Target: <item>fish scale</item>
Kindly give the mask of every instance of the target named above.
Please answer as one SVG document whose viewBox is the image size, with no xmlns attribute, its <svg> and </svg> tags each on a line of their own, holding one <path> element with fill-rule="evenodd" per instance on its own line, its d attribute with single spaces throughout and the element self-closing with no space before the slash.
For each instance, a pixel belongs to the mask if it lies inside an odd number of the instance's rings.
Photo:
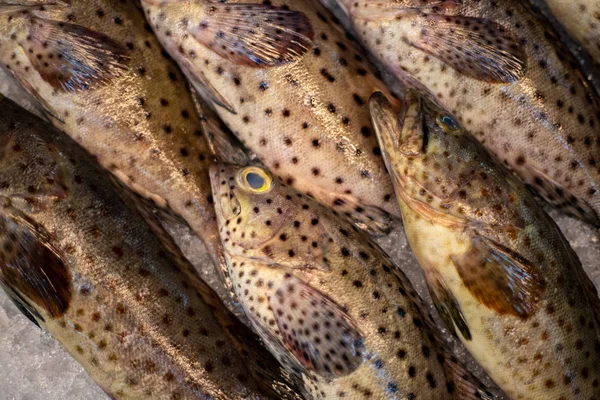
<svg viewBox="0 0 600 400">
<path fill-rule="evenodd" d="M 549 203 L 599 228 L 600 198 L 600 109 L 597 96 L 590 88 L 575 59 L 547 23 L 532 13 L 524 1 L 437 1 L 433 0 L 371 1 L 337 0 L 349 16 L 359 37 L 386 68 L 406 85 L 431 97 L 453 114 L 494 154 Z"/>
<path fill-rule="evenodd" d="M 183 75 L 162 49 L 134 2 L 107 0 L 74 1 L 70 2 L 42 1 L 31 2 L 23 0 L 0 4 L 0 59 L 2 64 L 40 103 L 55 126 L 69 135 L 96 157 L 103 166 L 110 170 L 131 188 L 161 206 L 168 207 L 183 218 L 204 241 L 214 260 L 218 239 L 207 171 L 211 155 Z"/>
<path fill-rule="evenodd" d="M 446 349 L 433 327 L 433 320 L 407 278 L 366 234 L 324 206 L 286 184 L 275 180 L 262 168 L 222 164 L 212 167 L 211 176 L 220 230 L 232 284 L 244 311 L 273 353 L 291 373 L 303 381 L 307 399 L 461 399 L 492 398 Z"/>
<path fill-rule="evenodd" d="M 594 0 L 579 0 L 575 1 L 553 0 L 544 0 L 548 7 L 560 23 L 564 25 L 570 35 L 580 43 L 596 62 L 600 64 L 600 4 Z"/>
<path fill-rule="evenodd" d="M 2 203 L 0 209 L 0 284 L 23 313 L 55 337 L 113 399 L 261 399 L 294 397 L 279 374 L 278 364 L 260 344 L 252 333 L 232 315 L 214 292 L 196 277 L 193 268 L 157 224 L 148 226 L 132 202 L 131 194 L 116 189 L 114 179 L 92 161 L 89 155 L 68 137 L 9 101 L 0 99 L 3 117 L 0 121 L 0 174 Z M 279 393 L 271 393 L 276 386 Z"/>
<path fill-rule="evenodd" d="M 405 231 L 412 250 L 424 271 L 431 297 L 447 326 L 463 343 L 499 387 L 513 399 L 600 399 L 600 299 L 591 281 L 586 275 L 578 258 L 555 223 L 536 202 L 524 185 L 504 167 L 467 131 L 460 126 L 455 117 L 427 99 L 411 95 L 398 114 L 382 94 L 371 99 L 372 114 L 401 206 Z"/>
<path fill-rule="evenodd" d="M 399 215 L 377 143 L 372 133 L 366 102 L 370 94 L 385 87 L 376 77 L 373 70 L 358 48 L 334 23 L 325 9 L 316 1 L 272 1 L 256 4 L 251 1 L 199 2 L 146 0 L 142 2 L 148 20 L 162 43 L 202 94 L 215 105 L 220 116 L 245 145 L 251 150 L 282 180 L 344 214 L 360 225 L 375 233 L 387 232 L 393 224 L 390 217 Z M 256 27 L 264 28 L 265 34 L 260 34 Z"/>
</svg>

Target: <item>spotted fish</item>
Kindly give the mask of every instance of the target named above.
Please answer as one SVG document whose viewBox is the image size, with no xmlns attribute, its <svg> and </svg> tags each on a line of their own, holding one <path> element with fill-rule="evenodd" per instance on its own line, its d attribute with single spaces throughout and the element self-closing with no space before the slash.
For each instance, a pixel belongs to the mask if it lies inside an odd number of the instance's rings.
<svg viewBox="0 0 600 400">
<path fill-rule="evenodd" d="M 424 271 L 432 298 L 445 321 L 494 380 L 512 399 L 600 399 L 600 301 L 593 285 L 583 270 L 578 258 L 556 225 L 537 203 L 522 183 L 489 154 L 478 141 L 459 125 L 456 118 L 425 98 L 410 97 L 397 115 L 383 94 L 375 94 L 370 102 L 375 126 L 402 210 L 403 221 L 409 242 Z"/>
<path fill-rule="evenodd" d="M 596 0 L 578 0 L 574 1 L 564 0 L 545 0 L 545 2 L 559 22 L 564 25 L 569 34 L 583 46 L 596 62 L 600 64 L 600 3 Z"/>
<path fill-rule="evenodd" d="M 553 205 L 600 228 L 600 109 L 597 99 L 585 80 L 576 61 L 545 21 L 538 19 L 521 0 L 494 1 L 490 0 L 473 1 L 403 0 L 396 1 L 338 0 L 353 21 L 358 35 L 378 59 L 407 86 L 428 94 L 451 112 L 497 157 L 519 175 L 522 180 Z"/>
<path fill-rule="evenodd" d="M 306 397 L 313 399 L 452 399 L 491 398 L 444 348 L 442 342 L 437 340 L 430 315 L 424 310 L 421 300 L 405 276 L 367 235 L 334 212 L 288 185 L 272 178 L 266 170 L 252 165 L 245 167 L 222 163 L 211 168 L 211 177 L 220 231 L 232 282 L 245 312 L 274 353 L 291 372 L 301 377 L 307 390 Z"/>
<path fill-rule="evenodd" d="M 64 131 L 95 156 L 102 165 L 110 170 L 130 187 L 161 206 L 168 207 L 185 219 L 206 244 L 215 260 L 218 238 L 208 175 L 208 165 L 211 160 L 209 147 L 202 135 L 201 122 L 195 112 L 193 101 L 187 90 L 186 81 L 176 65 L 161 48 L 135 2 L 110 0 L 92 1 L 11 0 L 0 2 L 0 62 L 42 105 L 55 126 Z"/>
<path fill-rule="evenodd" d="M 317 1 L 270 1 L 257 4 L 247 1 L 209 2 L 142 0 L 147 18 L 166 49 L 179 64 L 201 94 L 216 106 L 219 115 L 249 149 L 282 180 L 347 216 L 360 226 L 374 233 L 388 232 L 399 212 L 393 198 L 393 189 L 384 168 L 377 142 L 373 134 L 366 103 L 373 91 L 384 88 L 354 43 L 348 40 Z"/>
<path fill-rule="evenodd" d="M 277 363 L 245 327 L 230 314 L 214 292 L 194 275 L 191 267 L 176 250 L 164 233 L 162 242 L 155 236 L 126 195 L 121 198 L 113 185 L 114 179 L 92 162 L 88 154 L 67 136 L 5 99 L 0 101 L 2 116 L 0 120 L 0 198 L 0 285 L 29 318 L 49 331 L 84 367 L 95 381 L 114 399 L 263 399 L 294 395 L 280 378 Z M 272 396 L 261 389 L 257 379 L 264 385 L 277 387 L 282 393 Z M 239 352 L 249 356 L 245 360 Z"/>
</svg>

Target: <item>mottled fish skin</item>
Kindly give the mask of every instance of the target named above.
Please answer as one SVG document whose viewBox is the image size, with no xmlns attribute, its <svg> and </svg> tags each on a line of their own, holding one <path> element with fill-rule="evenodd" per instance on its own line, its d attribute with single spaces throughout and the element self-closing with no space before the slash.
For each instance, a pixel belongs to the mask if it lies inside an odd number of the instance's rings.
<svg viewBox="0 0 600 400">
<path fill-rule="evenodd" d="M 388 214 L 400 216 L 393 198 L 393 189 L 385 170 L 369 118 L 366 102 L 370 94 L 385 87 L 374 75 L 374 71 L 353 42 L 345 37 L 339 26 L 335 26 L 326 10 L 317 1 L 229 1 L 222 4 L 204 1 L 170 1 L 142 0 L 148 20 L 164 46 L 205 96 L 212 99 L 221 118 L 250 150 L 282 180 L 319 201 L 351 217 L 353 221 L 375 233 L 387 232 L 393 224 Z M 258 34 L 245 41 L 240 34 L 266 24 L 264 18 L 269 18 L 281 37 L 268 42 L 303 44 L 296 47 L 281 46 L 265 56 L 250 46 L 267 47 L 267 39 Z M 244 47 L 248 54 L 239 54 L 239 47 Z M 275 22 L 280 19 L 284 21 L 279 27 Z M 223 48 L 231 51 L 223 55 Z"/>
<path fill-rule="evenodd" d="M 272 397 L 263 394 L 250 373 L 261 356 L 269 364 L 256 370 L 264 374 L 264 383 L 270 386 L 267 374 L 277 370 L 277 364 L 267 351 L 257 345 L 250 331 L 234 319 L 212 290 L 195 276 L 189 263 L 166 242 L 159 241 L 126 196 L 121 198 L 113 185 L 114 179 L 93 162 L 89 155 L 68 137 L 7 100 L 1 100 L 0 137 L 0 179 L 1 183 L 0 230 L 0 284 L 27 316 L 50 332 L 84 367 L 94 380 L 114 399 L 263 399 Z M 253 347 L 244 349 L 255 361 L 243 359 L 237 351 L 248 343 L 233 341 L 227 331 L 234 335 L 247 337 Z"/>
<path fill-rule="evenodd" d="M 600 65 L 600 3 L 596 0 L 544 0 L 548 7 L 556 18 L 566 29 L 569 34 L 583 46 L 596 62 Z"/>
<path fill-rule="evenodd" d="M 490 0 L 441 1 L 433 0 L 370 1 L 338 0 L 353 21 L 357 34 L 378 59 L 407 86 L 429 94 L 450 111 L 496 156 L 519 175 L 522 180 L 553 205 L 600 228 L 600 110 L 596 96 L 585 80 L 576 60 L 547 23 L 532 13 L 527 3 L 519 0 L 494 1 Z"/>
<path fill-rule="evenodd" d="M 377 94 L 371 101 L 374 122 L 401 206 L 404 225 L 410 245 L 424 270 L 432 298 L 441 315 L 491 377 L 513 399 L 600 399 L 600 343 L 599 339 L 600 303 L 595 288 L 583 270 L 578 258 L 556 225 L 536 202 L 524 185 L 504 167 L 469 133 L 460 126 L 454 117 L 427 100 L 411 97 L 398 116 L 383 95 Z"/>
<path fill-rule="evenodd" d="M 243 309 L 274 354 L 294 373 L 302 378 L 309 399 L 451 399 L 491 398 L 474 384 L 469 375 L 444 348 L 432 326 L 433 321 L 406 277 L 368 236 L 334 212 L 288 185 L 273 179 L 265 170 L 255 166 L 244 167 L 228 164 L 212 166 L 211 176 L 221 236 L 232 282 Z"/>
<path fill-rule="evenodd" d="M 138 5 L 131 1 L 101 0 L 73 1 L 65 7 L 64 2 L 14 0 L 11 5 L 35 3 L 38 7 L 22 6 L 20 12 L 6 12 L 8 6 L 0 3 L 0 63 L 20 81 L 40 102 L 56 127 L 65 132 L 95 156 L 102 165 L 110 170 L 131 188 L 160 205 L 169 207 L 186 220 L 193 229 L 204 241 L 215 260 L 218 238 L 208 176 L 208 166 L 211 160 L 210 151 L 201 130 L 201 124 L 187 89 L 186 80 L 174 62 L 170 60 L 149 28 Z M 36 11 L 44 4 L 47 12 Z"/>
</svg>

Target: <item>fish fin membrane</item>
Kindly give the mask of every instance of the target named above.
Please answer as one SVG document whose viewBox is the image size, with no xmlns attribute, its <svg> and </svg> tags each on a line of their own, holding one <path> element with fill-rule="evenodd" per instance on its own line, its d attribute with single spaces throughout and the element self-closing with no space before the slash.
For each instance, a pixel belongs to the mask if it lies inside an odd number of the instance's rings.
<svg viewBox="0 0 600 400">
<path fill-rule="evenodd" d="M 544 199 L 550 205 L 562 211 L 569 216 L 580 219 L 596 228 L 600 229 L 600 218 L 598 214 L 586 201 L 571 194 L 570 191 L 537 169 L 535 171 L 535 177 L 542 180 L 542 185 L 535 185 L 537 186 L 528 185 L 529 190 Z"/>
<path fill-rule="evenodd" d="M 6 14 L 18 12 L 35 8 L 39 8 L 40 6 L 49 7 L 54 6 L 61 7 L 65 7 L 70 5 L 70 1 L 64 0 L 0 0 L 0 14 Z"/>
<path fill-rule="evenodd" d="M 427 14 L 419 17 L 422 21 L 422 28 L 416 41 L 412 45 L 439 59 L 461 73 L 472 78 L 491 83 L 513 83 L 522 78 L 526 70 L 527 59 L 516 38 L 511 35 L 504 27 L 490 20 L 460 16 L 450 16 L 435 14 Z"/>
<path fill-rule="evenodd" d="M 279 331 L 279 336 L 288 350 L 304 368 L 326 378 L 330 379 L 347 375 L 356 370 L 362 364 L 363 344 L 363 339 L 354 320 L 347 313 L 343 308 L 327 296 L 290 273 L 286 273 L 269 297 L 269 304 L 273 311 Z"/>
<path fill-rule="evenodd" d="M 211 84 L 202 71 L 193 66 L 191 62 L 185 58 L 180 58 L 180 65 L 183 71 L 189 80 L 192 86 L 203 99 L 208 103 L 213 103 L 225 109 L 233 114 L 237 114 L 232 104 Z"/>
<path fill-rule="evenodd" d="M 427 5 L 411 6 L 401 2 L 396 2 L 396 0 L 374 1 L 366 7 L 357 6 L 349 10 L 352 17 L 371 21 L 382 20 L 393 20 L 401 16 L 412 15 L 417 15 L 425 11 L 444 9 L 460 5 L 460 0 L 441 0 L 433 2 Z M 346 7 L 342 7 L 348 11 Z M 338 3 L 343 3 L 338 0 Z"/>
<path fill-rule="evenodd" d="M 464 284 L 470 292 L 480 303 L 502 315 L 507 314 L 526 319 L 533 315 L 539 307 L 539 298 L 545 287 L 545 282 L 538 267 L 514 251 L 500 244 L 476 234 L 472 241 L 471 249 L 461 256 L 453 256 L 452 259 Z"/>
<path fill-rule="evenodd" d="M 376 206 L 364 204 L 350 196 L 339 195 L 334 201 L 335 209 L 342 217 L 350 222 L 357 227 L 375 237 L 380 237 L 385 236 L 391 232 L 394 228 L 400 224 L 400 219 L 390 214 L 384 210 Z M 390 201 L 394 201 L 393 197 Z"/>
<path fill-rule="evenodd" d="M 211 106 L 204 101 L 198 94 L 194 87 L 192 89 L 193 99 L 197 111 L 200 117 L 203 130 L 213 154 L 218 161 L 244 166 L 249 165 L 251 161 L 245 150 L 244 146 L 234 135 L 220 118 Z"/>
<path fill-rule="evenodd" d="M 463 400 L 494 400 L 498 398 L 488 390 L 484 384 L 480 382 L 478 378 L 468 371 L 466 367 L 452 355 L 444 351 L 445 360 L 444 367 L 447 375 L 449 375 L 452 389 L 454 396 L 453 398 Z"/>
<path fill-rule="evenodd" d="M 31 24 L 29 31 L 31 39 L 23 46 L 33 66 L 44 80 L 56 89 L 68 92 L 87 90 L 96 86 L 109 84 L 127 69 L 126 64 L 128 60 L 123 46 L 101 33 L 93 31 L 81 26 L 68 23 L 32 17 Z"/>
<path fill-rule="evenodd" d="M 4 284 L 0 278 L 0 285 L 9 298 L 21 313 L 37 326 L 41 329 L 40 322 L 45 322 L 44 318 L 40 315 L 36 309 L 30 305 L 28 301 L 24 298 L 20 294 Z"/>
<path fill-rule="evenodd" d="M 191 24 L 190 33 L 203 45 L 224 58 L 235 64 L 261 68 L 275 66 L 296 61 L 304 56 L 312 46 L 314 35 L 310 22 L 303 13 L 280 7 L 263 4 L 224 4 L 212 3 L 208 8 L 208 12 L 204 19 Z"/>
<path fill-rule="evenodd" d="M 24 308 L 28 317 L 40 315 L 31 305 L 36 305 L 39 309 L 44 311 L 52 318 L 60 318 L 68 309 L 72 298 L 71 275 L 60 253 L 51 243 L 50 235 L 45 232 L 43 228 L 9 205 L 3 205 L 0 214 L 0 280 L 13 300 Z M 37 319 L 44 321 L 41 317 Z"/>
<path fill-rule="evenodd" d="M 433 303 L 442 319 L 448 328 L 457 336 L 457 329 L 464 339 L 468 341 L 472 340 L 472 336 L 468 325 L 457 300 L 447 287 L 445 283 L 436 271 L 432 270 L 428 270 L 425 274 L 428 287 Z"/>
</svg>

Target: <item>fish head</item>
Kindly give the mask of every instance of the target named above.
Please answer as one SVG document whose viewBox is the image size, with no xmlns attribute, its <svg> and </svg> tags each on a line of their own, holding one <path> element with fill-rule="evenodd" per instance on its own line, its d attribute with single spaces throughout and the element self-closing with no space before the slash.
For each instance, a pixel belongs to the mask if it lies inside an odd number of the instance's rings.
<svg viewBox="0 0 600 400">
<path fill-rule="evenodd" d="M 212 166 L 210 175 L 220 235 L 225 253 L 231 258 L 242 259 L 261 264 L 294 267 L 327 268 L 326 253 L 332 241 L 326 230 L 327 219 L 321 206 L 313 200 L 273 177 L 267 170 L 257 166 L 242 166 L 230 164 L 217 164 Z"/>
<path fill-rule="evenodd" d="M 400 199 L 405 202 L 412 200 L 444 212 L 450 202 L 459 202 L 473 205 L 480 196 L 470 189 L 479 189 L 485 185 L 486 176 L 480 165 L 483 161 L 488 161 L 485 151 L 472 135 L 461 126 L 455 117 L 432 101 L 414 94 L 409 94 L 402 100 L 399 112 L 393 108 L 391 104 L 383 94 L 375 93 L 370 100 L 370 107 L 375 128 L 385 161 Z"/>
</svg>

